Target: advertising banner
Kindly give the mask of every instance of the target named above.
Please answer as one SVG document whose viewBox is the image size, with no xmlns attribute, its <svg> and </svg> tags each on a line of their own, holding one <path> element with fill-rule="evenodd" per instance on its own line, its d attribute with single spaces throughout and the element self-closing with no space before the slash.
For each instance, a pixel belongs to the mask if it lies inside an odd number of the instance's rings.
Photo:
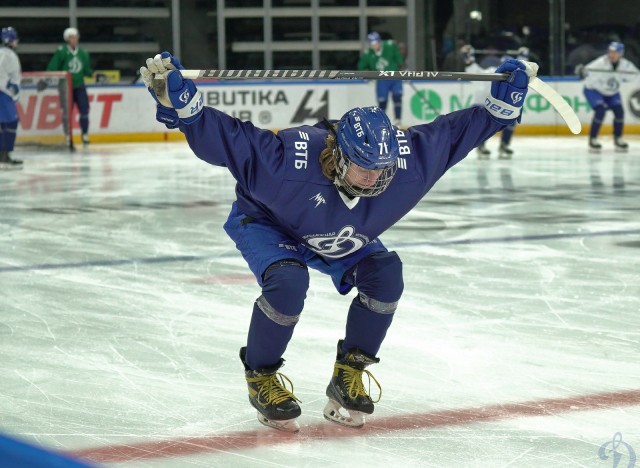
<svg viewBox="0 0 640 468">
<path fill-rule="evenodd" d="M 256 126 L 273 130 L 305 124 L 313 124 L 324 118 L 337 119 L 351 107 L 375 105 L 375 82 L 344 82 L 303 81 L 292 83 L 277 82 L 225 83 L 197 83 L 203 94 L 205 103 L 241 120 L 252 121 Z M 176 132 L 155 121 L 155 103 L 143 85 L 96 85 L 88 87 L 90 106 L 90 134 L 119 135 Z M 483 101 L 489 90 L 490 82 L 409 82 L 404 84 L 402 125 L 407 126 L 433 121 L 438 115 L 462 109 Z M 19 134 L 26 135 L 50 132 L 59 124 L 61 113 L 59 102 L 54 96 L 27 87 L 23 92 L 19 107 L 20 121 Z M 565 131 L 565 124 L 548 102 L 531 90 L 525 100 L 522 128 L 540 126 L 547 128 L 547 133 L 554 133 L 553 127 Z M 582 83 L 576 80 L 549 80 L 545 80 L 560 93 L 578 115 L 583 124 L 590 124 L 593 113 L 582 92 Z M 640 83 L 621 86 L 627 124 L 640 124 Z M 386 111 L 393 118 L 393 104 L 391 100 Z M 73 119 L 74 126 L 79 128 L 76 114 Z M 608 114 L 605 123 L 610 123 L 612 118 Z"/>
</svg>

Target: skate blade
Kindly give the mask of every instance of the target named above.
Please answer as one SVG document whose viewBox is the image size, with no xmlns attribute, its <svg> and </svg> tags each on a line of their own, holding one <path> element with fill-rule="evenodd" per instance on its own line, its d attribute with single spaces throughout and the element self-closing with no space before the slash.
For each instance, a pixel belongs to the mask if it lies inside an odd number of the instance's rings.
<svg viewBox="0 0 640 468">
<path fill-rule="evenodd" d="M 326 405 L 323 412 L 325 419 L 348 427 L 361 428 L 365 422 L 365 413 L 358 411 L 344 409 L 337 401 L 329 400 Z M 348 412 L 348 416 L 343 415 L 339 410 L 343 409 Z"/>
<path fill-rule="evenodd" d="M 628 152 L 628 148 L 623 148 L 615 147 L 614 150 L 615 152 L 620 153 L 626 153 Z"/>
<path fill-rule="evenodd" d="M 300 428 L 297 419 L 283 420 L 271 420 L 265 417 L 265 416 L 258 412 L 257 417 L 258 421 L 264 425 L 281 431 L 288 432 L 298 432 Z"/>
</svg>

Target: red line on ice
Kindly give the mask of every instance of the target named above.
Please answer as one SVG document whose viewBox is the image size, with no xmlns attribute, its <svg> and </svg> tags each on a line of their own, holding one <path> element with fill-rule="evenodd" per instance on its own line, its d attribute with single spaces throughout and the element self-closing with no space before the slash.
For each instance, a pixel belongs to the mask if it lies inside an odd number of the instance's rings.
<svg viewBox="0 0 640 468">
<path fill-rule="evenodd" d="M 463 409 L 455 409 L 382 417 L 372 416 L 363 428 L 359 429 L 346 428 L 329 422 L 302 426 L 298 433 L 288 433 L 262 427 L 249 431 L 225 433 L 212 435 L 151 442 L 142 442 L 69 451 L 69 455 L 94 462 L 111 463 L 119 463 L 142 459 L 156 459 L 194 455 L 200 453 L 231 452 L 276 444 L 297 443 L 316 440 L 334 440 L 392 432 L 479 423 L 520 417 L 547 416 L 566 412 L 605 409 L 614 407 L 640 405 L 640 389 L 614 392 L 517 403 L 510 403 Z"/>
</svg>

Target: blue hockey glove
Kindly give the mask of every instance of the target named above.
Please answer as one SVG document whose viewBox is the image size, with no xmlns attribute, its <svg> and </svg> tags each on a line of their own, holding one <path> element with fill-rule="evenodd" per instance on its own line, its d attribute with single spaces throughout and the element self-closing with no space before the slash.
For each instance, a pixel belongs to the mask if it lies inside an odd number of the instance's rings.
<svg viewBox="0 0 640 468">
<path fill-rule="evenodd" d="M 574 73 L 582 80 L 586 78 L 588 74 L 588 70 L 586 68 L 583 64 L 579 64 L 574 68 Z"/>
<path fill-rule="evenodd" d="M 20 90 L 20 86 L 17 84 L 10 81 L 7 84 L 7 90 L 9 94 L 12 98 L 14 102 L 17 102 L 19 98 Z"/>
<path fill-rule="evenodd" d="M 179 118 L 178 114 L 175 109 L 165 107 L 160 104 L 157 104 L 156 109 L 156 121 L 166 124 L 164 125 L 169 129 L 176 129 L 179 125 Z"/>
<path fill-rule="evenodd" d="M 180 122 L 189 125 L 200 118 L 203 106 L 203 97 L 196 87 L 192 80 L 184 79 L 179 71 L 184 68 L 177 59 L 168 52 L 164 52 L 146 60 L 147 67 L 141 67 L 140 71 L 143 80 L 152 95 L 159 105 L 157 111 L 156 118 L 167 126 L 174 125 L 172 109 L 176 113 Z"/>
<path fill-rule="evenodd" d="M 491 95 L 485 99 L 485 108 L 491 115 L 493 119 L 502 124 L 506 125 L 510 125 L 516 122 L 520 123 L 522 107 L 528 90 L 529 76 L 535 76 L 537 69 L 537 65 L 533 63 L 510 59 L 503 63 L 496 69 L 496 73 L 511 73 L 506 81 L 494 81 L 491 85 Z"/>
</svg>

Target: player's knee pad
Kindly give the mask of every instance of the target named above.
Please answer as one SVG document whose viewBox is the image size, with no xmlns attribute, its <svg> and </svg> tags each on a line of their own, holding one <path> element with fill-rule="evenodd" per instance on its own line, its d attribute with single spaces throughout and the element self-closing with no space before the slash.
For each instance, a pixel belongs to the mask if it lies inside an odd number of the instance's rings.
<svg viewBox="0 0 640 468">
<path fill-rule="evenodd" d="M 360 261 L 355 272 L 356 283 L 359 293 L 359 299 L 367 308 L 375 312 L 386 313 L 393 313 L 396 309 L 404 288 L 401 260 L 395 252 L 381 252 L 369 256 Z"/>
<path fill-rule="evenodd" d="M 616 105 L 611 108 L 613 112 L 616 119 L 619 120 L 623 119 L 624 117 L 624 110 L 622 106 L 623 105 Z"/>
<path fill-rule="evenodd" d="M 309 284 L 309 274 L 306 266 L 294 259 L 278 261 L 268 267 L 264 274 L 262 294 L 255 302 L 265 315 L 273 321 L 283 326 L 292 326 L 296 324 L 302 311 Z"/>
<path fill-rule="evenodd" d="M 594 111 L 594 120 L 601 121 L 602 121 L 605 115 L 606 110 L 604 106 L 602 105 L 598 105 L 593 109 Z"/>
</svg>

